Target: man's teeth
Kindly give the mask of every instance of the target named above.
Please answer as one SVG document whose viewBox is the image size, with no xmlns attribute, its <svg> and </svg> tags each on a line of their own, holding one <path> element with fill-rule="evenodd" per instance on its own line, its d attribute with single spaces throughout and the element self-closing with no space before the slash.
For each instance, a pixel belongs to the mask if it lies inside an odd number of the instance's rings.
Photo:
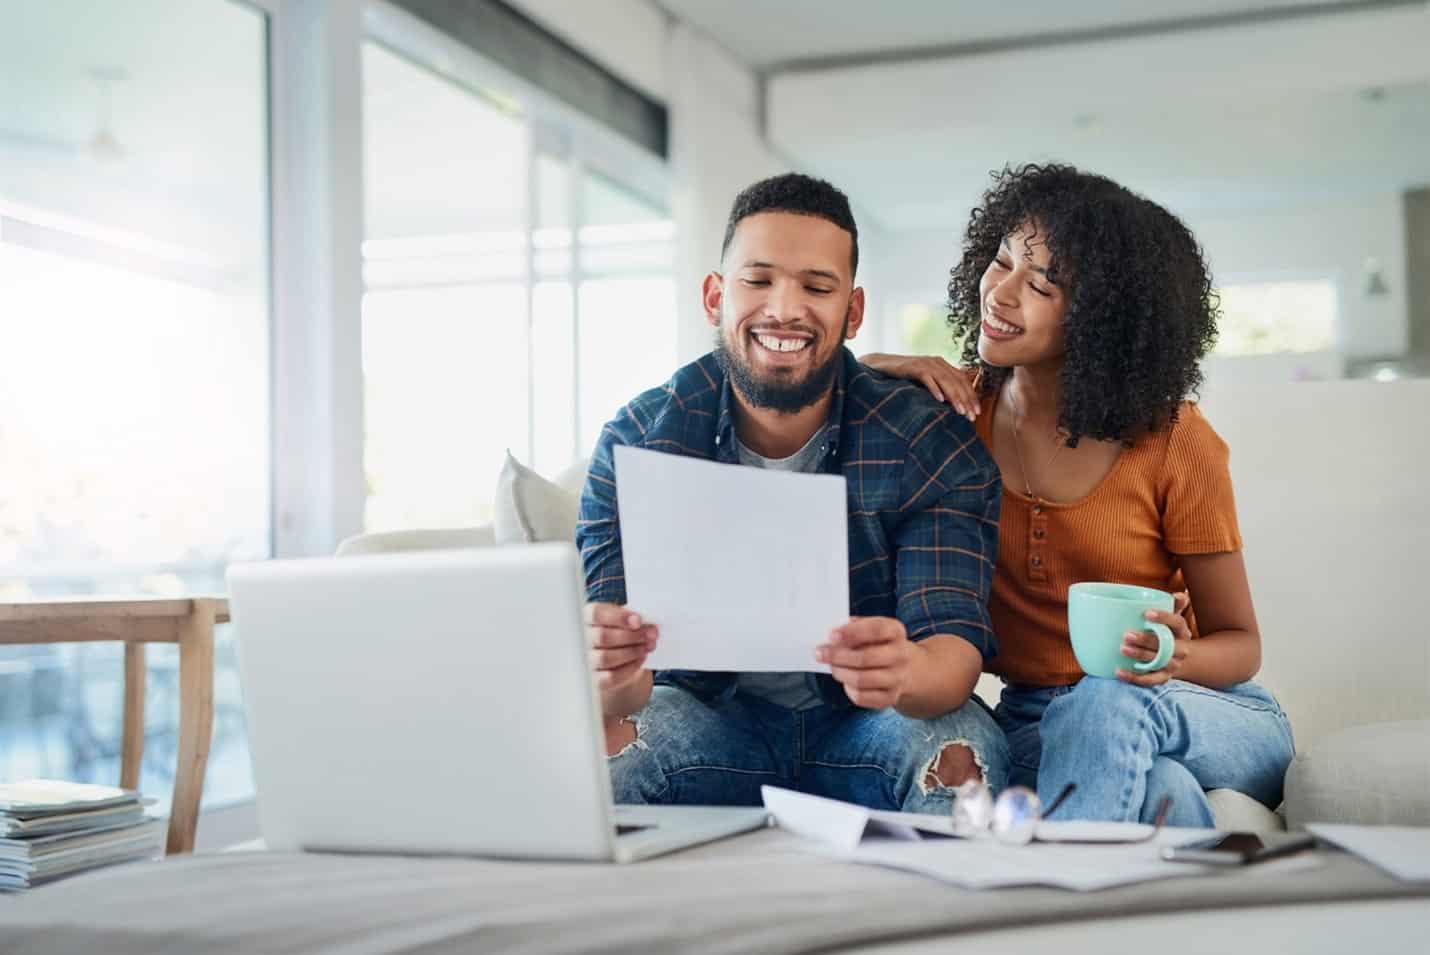
<svg viewBox="0 0 1430 955">
<path fill-rule="evenodd" d="M 765 348 L 773 351 L 786 352 L 793 352 L 802 350 L 809 344 L 809 340 L 801 338 L 782 338 L 773 336 L 756 334 L 757 341 Z"/>
<path fill-rule="evenodd" d="M 1023 329 L 1000 320 L 990 315 L 986 319 L 987 323 L 995 330 L 1005 334 L 1016 334 L 1022 332 Z"/>
</svg>

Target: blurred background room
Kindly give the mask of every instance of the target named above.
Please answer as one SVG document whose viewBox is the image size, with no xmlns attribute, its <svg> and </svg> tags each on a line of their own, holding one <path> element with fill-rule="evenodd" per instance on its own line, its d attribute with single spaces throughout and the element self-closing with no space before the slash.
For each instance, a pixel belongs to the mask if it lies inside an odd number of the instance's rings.
<svg viewBox="0 0 1430 955">
<path fill-rule="evenodd" d="M 945 285 L 971 208 L 1000 166 L 1056 158 L 1110 176 L 1179 213 L 1203 243 L 1222 297 L 1224 320 L 1203 393 L 1236 456 L 1271 482 L 1279 448 L 1245 448 L 1232 436 L 1237 418 L 1311 402 L 1333 420 L 1344 395 L 1375 387 L 1414 422 L 1429 409 L 1430 306 L 1430 7 L 1421 0 L 1027 0 L 1007 5 L 934 0 L 0 0 L 0 601 L 71 595 L 220 593 L 229 561 L 331 553 L 341 539 L 363 532 L 487 523 L 505 451 L 549 476 L 582 459 L 618 406 L 712 344 L 697 290 L 717 261 L 730 201 L 743 185 L 789 168 L 827 177 L 853 200 L 870 314 L 854 350 L 956 354 L 945 323 Z M 0 646 L 0 780 L 40 776 L 113 783 L 119 771 L 123 652 L 113 643 Z M 221 627 L 216 657 L 215 715 L 199 845 L 218 845 L 256 832 L 233 632 Z M 172 646 L 150 648 L 143 788 L 166 799 L 174 770 L 177 665 Z M 1430 463 L 1423 444 L 1384 465 L 1399 476 L 1357 492 L 1404 503 L 1406 522 L 1424 527 L 1428 511 L 1410 484 Z M 1380 473 L 1309 430 L 1285 440 L 1323 444 L 1327 467 L 1287 520 L 1323 508 L 1344 474 Z M 1377 420 L 1358 420 L 1369 454 L 1391 442 Z M 1410 575 L 1418 552 L 1383 554 L 1387 574 Z M 1255 589 L 1281 558 L 1251 556 Z M 1263 588 L 1292 600 L 1305 579 Z"/>
</svg>

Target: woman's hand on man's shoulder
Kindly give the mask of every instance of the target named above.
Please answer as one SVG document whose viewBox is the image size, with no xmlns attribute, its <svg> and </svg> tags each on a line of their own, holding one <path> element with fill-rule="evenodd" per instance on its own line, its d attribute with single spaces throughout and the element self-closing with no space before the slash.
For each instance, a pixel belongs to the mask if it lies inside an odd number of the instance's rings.
<svg viewBox="0 0 1430 955">
<path fill-rule="evenodd" d="M 974 386 L 974 376 L 972 371 L 952 364 L 940 356 L 910 356 L 876 353 L 863 356 L 859 361 L 876 371 L 923 385 L 937 401 L 947 403 L 970 421 L 975 420 L 980 410 L 980 402 Z"/>
</svg>

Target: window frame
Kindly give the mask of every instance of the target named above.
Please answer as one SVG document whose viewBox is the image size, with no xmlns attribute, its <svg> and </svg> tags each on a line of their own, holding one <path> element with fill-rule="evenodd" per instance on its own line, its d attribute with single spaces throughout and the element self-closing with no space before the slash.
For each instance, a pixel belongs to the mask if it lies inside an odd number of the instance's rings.
<svg viewBox="0 0 1430 955">
<path fill-rule="evenodd" d="M 587 275 L 583 268 L 579 235 L 583 222 L 584 196 L 590 176 L 599 176 L 641 202 L 658 209 L 669 210 L 670 173 L 666 160 L 583 114 L 536 85 L 498 65 L 456 39 L 387 0 L 366 0 L 362 7 L 362 41 L 374 43 L 475 95 L 497 93 L 513 102 L 527 128 L 525 167 L 527 188 L 525 270 L 522 280 L 527 287 L 527 356 L 528 458 L 537 445 L 534 303 L 535 287 L 544 278 L 537 273 L 533 234 L 536 224 L 539 157 L 545 156 L 564 164 L 570 177 L 568 220 L 573 224 L 569 270 L 562 280 L 571 287 L 574 355 L 580 356 L 582 327 L 579 290 Z M 582 391 L 579 357 L 574 363 L 572 420 L 579 422 Z M 571 459 L 584 454 L 579 426 L 574 428 Z M 361 533 L 362 513 L 347 533 Z"/>
</svg>

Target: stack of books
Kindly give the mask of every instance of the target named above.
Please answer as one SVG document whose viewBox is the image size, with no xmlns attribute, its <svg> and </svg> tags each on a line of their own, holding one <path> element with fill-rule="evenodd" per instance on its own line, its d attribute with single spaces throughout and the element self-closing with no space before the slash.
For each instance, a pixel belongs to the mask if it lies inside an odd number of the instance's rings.
<svg viewBox="0 0 1430 955">
<path fill-rule="evenodd" d="M 24 889 L 62 876 L 120 862 L 151 858 L 162 852 L 163 828 L 159 819 L 146 816 L 144 802 L 137 792 L 112 787 L 47 780 L 29 780 L 15 783 L 0 783 L 0 892 Z"/>
</svg>

